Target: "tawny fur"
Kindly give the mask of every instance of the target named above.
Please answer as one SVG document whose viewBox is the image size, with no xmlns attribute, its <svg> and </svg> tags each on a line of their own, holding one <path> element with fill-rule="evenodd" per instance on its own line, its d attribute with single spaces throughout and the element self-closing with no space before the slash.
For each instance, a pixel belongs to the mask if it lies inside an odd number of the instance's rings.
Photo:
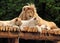
<svg viewBox="0 0 60 43">
<path fill-rule="evenodd" d="M 26 30 L 28 31 L 29 30 L 29 31 L 33 31 L 32 28 L 36 28 L 38 32 L 42 32 L 42 30 L 46 29 L 45 30 L 50 30 L 50 27 L 48 27 L 47 25 L 43 24 L 41 26 L 39 26 L 37 21 L 40 19 L 36 18 L 36 17 L 33 17 L 32 19 L 29 20 L 21 20 L 21 22 L 22 24 L 20 26 L 21 31 L 25 31 Z M 26 27 L 28 27 L 26 28 Z M 29 28 L 27 29 L 27 28 Z"/>
<path fill-rule="evenodd" d="M 21 23 L 20 27 L 21 31 L 24 31 L 24 27 L 29 27 L 30 28 L 34 27 L 38 24 L 36 18 L 34 16 L 32 19 L 28 20 L 21 20 L 22 25 Z"/>
<path fill-rule="evenodd" d="M 36 9 L 33 7 L 35 7 L 32 3 L 32 5 L 29 4 L 25 6 L 22 8 L 22 11 L 19 16 L 22 20 L 28 20 L 32 18 L 35 14 L 36 10 L 35 12 Z"/>
<path fill-rule="evenodd" d="M 52 29 L 58 29 L 57 25 L 53 22 L 47 21 L 43 19 L 38 16 L 37 18 L 39 19 L 38 24 L 39 25 L 45 24 L 46 25 Z"/>
<path fill-rule="evenodd" d="M 21 19 L 19 18 L 14 18 L 14 19 L 7 21 L 0 21 L 0 26 L 12 26 L 15 27 L 13 26 L 17 27 L 22 24 L 20 23 Z"/>
<path fill-rule="evenodd" d="M 51 28 L 46 25 L 42 24 L 44 25 L 38 26 L 37 24 L 36 26 L 38 30 L 38 32 L 42 32 L 44 30 L 50 30 Z"/>
<path fill-rule="evenodd" d="M 34 4 L 29 5 L 31 4 L 29 4 L 27 5 L 22 8 L 22 11 L 20 15 L 18 16 L 23 20 L 28 20 L 35 16 L 39 19 L 38 21 L 38 25 L 46 24 L 46 25 L 52 29 L 57 29 L 58 28 L 54 22 L 47 21 L 38 16 L 36 9 Z"/>
</svg>

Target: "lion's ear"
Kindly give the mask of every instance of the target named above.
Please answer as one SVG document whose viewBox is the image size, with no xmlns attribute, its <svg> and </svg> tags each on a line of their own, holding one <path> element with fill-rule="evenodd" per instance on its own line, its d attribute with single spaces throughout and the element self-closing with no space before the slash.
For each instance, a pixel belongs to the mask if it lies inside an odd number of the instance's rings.
<svg viewBox="0 0 60 43">
<path fill-rule="evenodd" d="M 15 22 L 18 21 L 18 17 L 17 19 L 16 17 Z"/>
<path fill-rule="evenodd" d="M 36 17 L 33 19 L 36 20 Z"/>
</svg>

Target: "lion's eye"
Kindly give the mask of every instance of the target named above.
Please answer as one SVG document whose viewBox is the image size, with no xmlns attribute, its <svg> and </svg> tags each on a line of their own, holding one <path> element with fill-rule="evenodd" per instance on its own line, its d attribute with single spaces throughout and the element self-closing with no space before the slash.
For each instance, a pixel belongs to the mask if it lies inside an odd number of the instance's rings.
<svg viewBox="0 0 60 43">
<path fill-rule="evenodd" d="M 14 20 L 17 21 L 18 21 L 18 19 Z"/>
</svg>

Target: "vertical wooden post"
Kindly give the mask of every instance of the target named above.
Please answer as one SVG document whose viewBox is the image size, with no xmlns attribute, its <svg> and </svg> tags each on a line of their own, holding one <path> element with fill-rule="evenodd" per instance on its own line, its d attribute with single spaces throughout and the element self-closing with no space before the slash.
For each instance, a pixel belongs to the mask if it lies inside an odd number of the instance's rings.
<svg viewBox="0 0 60 43">
<path fill-rule="evenodd" d="M 17 38 L 15 38 L 14 41 L 14 43 L 19 43 L 19 39 Z"/>
</svg>

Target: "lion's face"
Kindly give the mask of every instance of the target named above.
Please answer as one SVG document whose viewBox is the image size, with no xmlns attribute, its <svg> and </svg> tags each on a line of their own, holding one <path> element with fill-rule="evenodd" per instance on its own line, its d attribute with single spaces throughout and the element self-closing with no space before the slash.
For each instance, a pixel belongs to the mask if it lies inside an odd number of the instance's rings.
<svg viewBox="0 0 60 43">
<path fill-rule="evenodd" d="M 31 19 L 34 15 L 34 9 L 32 7 L 28 6 L 24 6 L 23 9 L 24 10 L 26 19 Z"/>
<path fill-rule="evenodd" d="M 37 15 L 36 12 L 36 8 L 34 4 L 29 4 L 24 6 L 23 5 L 22 11 L 19 16 L 22 20 L 28 20 L 32 18 Z"/>
<path fill-rule="evenodd" d="M 26 12 L 26 18 L 30 19 L 34 17 L 34 14 L 33 10 L 29 10 L 29 8 Z"/>
<path fill-rule="evenodd" d="M 16 18 L 14 19 L 15 25 L 20 26 L 21 24 L 21 18 Z"/>
</svg>

